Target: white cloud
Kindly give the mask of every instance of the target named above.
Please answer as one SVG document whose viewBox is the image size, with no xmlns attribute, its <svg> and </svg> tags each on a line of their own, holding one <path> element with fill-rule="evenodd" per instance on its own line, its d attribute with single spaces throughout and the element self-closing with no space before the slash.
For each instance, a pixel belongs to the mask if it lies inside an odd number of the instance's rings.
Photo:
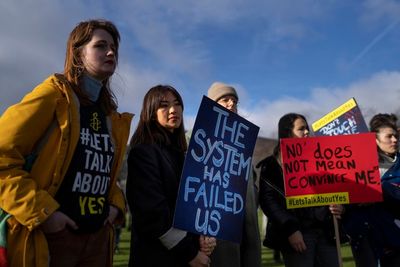
<svg viewBox="0 0 400 267">
<path fill-rule="evenodd" d="M 352 97 L 355 97 L 367 124 L 373 115 L 377 113 L 395 113 L 400 114 L 400 109 L 399 105 L 400 97 L 400 72 L 388 72 L 385 71 L 375 74 L 363 80 L 357 81 L 345 87 L 339 88 L 317 88 L 313 89 L 311 95 L 307 96 L 303 99 L 297 99 L 285 97 L 273 102 L 263 99 L 252 105 L 252 107 L 243 107 L 239 112 L 246 118 L 260 127 L 260 136 L 277 138 L 277 126 L 280 117 L 289 112 L 295 112 L 305 115 L 310 125 L 313 122 L 331 111 Z"/>
<path fill-rule="evenodd" d="M 106 7 L 107 3 L 99 1 L 81 1 L 43 0 L 33 1 L 0 1 L 0 30 L 2 37 L 0 44 L 0 82 L 1 86 L 0 113 L 9 105 L 16 102 L 26 93 L 52 73 L 62 71 L 64 60 L 66 40 L 71 29 L 81 20 L 90 18 L 105 17 L 114 21 L 123 33 L 120 64 L 117 74 L 113 77 L 120 108 L 138 114 L 133 123 L 137 122 L 143 96 L 151 86 L 160 83 L 172 84 L 178 88 L 184 97 L 186 106 L 196 106 L 209 84 L 216 68 L 221 66 L 214 66 L 206 38 L 196 34 L 206 28 L 233 31 L 244 24 L 263 26 L 255 34 L 255 53 L 263 53 L 266 44 L 287 44 L 289 48 L 296 47 L 296 43 L 313 33 L 308 24 L 326 18 L 335 7 L 334 1 L 317 2 L 313 0 L 285 1 L 226 0 L 220 1 L 186 1 L 182 0 L 170 1 L 136 1 L 124 0 Z M 380 72 L 366 79 L 341 88 L 315 88 L 310 95 L 300 99 L 283 97 L 275 101 L 267 99 L 257 99 L 252 92 L 239 84 L 235 84 L 241 96 L 240 114 L 261 127 L 260 135 L 276 137 L 277 120 L 285 113 L 293 111 L 307 115 L 310 123 L 327 113 L 351 97 L 355 96 L 367 120 L 376 112 L 397 112 L 398 108 L 400 76 L 399 72 Z M 400 3 L 389 0 L 374 1 L 370 0 L 365 2 L 362 20 L 371 23 L 387 18 L 396 19 L 400 16 Z M 186 125 L 190 127 L 193 123 L 193 114 L 188 114 L 185 120 Z"/>
<path fill-rule="evenodd" d="M 18 101 L 28 92 L 41 82 L 49 75 L 55 72 L 62 72 L 67 38 L 69 33 L 76 24 L 81 20 L 88 17 L 101 17 L 101 8 L 97 11 L 92 8 L 88 14 L 88 9 L 78 0 L 65 1 L 59 0 L 40 0 L 36 1 L 0 1 L 0 31 L 2 35 L 0 45 L 0 79 L 1 89 L 0 112 L 4 111 L 10 105 Z M 89 6 L 92 3 L 86 2 Z"/>
<path fill-rule="evenodd" d="M 386 23 L 384 24 L 390 23 L 399 19 L 400 13 L 400 2 L 393 0 L 368 0 L 363 3 L 362 15 L 361 13 L 360 21 L 364 24 L 364 23 L 368 24 L 371 28 L 379 27 L 381 23 Z"/>
<path fill-rule="evenodd" d="M 310 14 L 317 14 L 320 7 L 310 0 L 305 0 L 290 4 L 288 1 L 273 2 L 236 0 L 213 1 L 209 0 L 203 1 L 122 1 L 117 5 L 107 6 L 107 2 L 71 0 L 66 2 L 61 0 L 39 0 L 34 2 L 28 1 L 1 1 L 0 6 L 0 31 L 3 37 L 0 46 L 0 82 L 2 86 L 0 111 L 19 100 L 27 92 L 53 72 L 61 72 L 63 68 L 66 40 L 71 29 L 82 19 L 104 17 L 114 21 L 123 31 L 121 47 L 132 51 L 121 51 L 121 56 L 127 57 L 126 65 L 140 73 L 142 77 L 153 76 L 152 82 L 161 76 L 169 78 L 165 82 L 185 85 L 196 91 L 201 96 L 203 84 L 208 83 L 215 67 L 204 40 L 196 36 L 196 31 L 202 27 L 229 28 L 234 30 L 237 25 L 259 18 L 281 22 L 275 24 L 280 30 L 273 34 L 285 36 L 302 34 L 301 26 L 292 25 L 293 18 L 306 18 Z M 140 79 L 136 79 L 134 84 L 127 83 L 128 87 L 135 88 Z M 142 61 L 134 61 L 138 55 Z M 140 57 L 142 51 L 147 54 Z M 128 82 L 134 78 L 126 78 Z M 296 5 L 295 12 L 292 5 Z M 135 42 L 131 44 L 123 42 Z"/>
<path fill-rule="evenodd" d="M 158 84 L 163 83 L 169 79 L 163 73 L 152 70 L 141 69 L 129 64 L 120 63 L 118 68 L 112 79 L 112 87 L 118 100 L 119 112 L 128 112 L 136 114 L 131 125 L 131 134 L 139 121 L 140 112 L 144 96 L 150 88 Z"/>
<path fill-rule="evenodd" d="M 159 69 L 171 74 L 175 78 L 179 73 L 195 77 L 199 75 L 200 71 L 208 68 L 209 59 L 207 51 L 200 40 L 195 39 L 191 32 L 193 23 L 193 20 L 188 17 L 182 18 L 174 7 L 174 3 L 161 2 L 133 1 L 125 1 L 123 5 L 118 8 L 119 19 L 124 20 L 124 28 L 128 33 L 133 35 L 133 42 L 136 42 L 147 55 L 148 58 L 152 58 Z"/>
</svg>

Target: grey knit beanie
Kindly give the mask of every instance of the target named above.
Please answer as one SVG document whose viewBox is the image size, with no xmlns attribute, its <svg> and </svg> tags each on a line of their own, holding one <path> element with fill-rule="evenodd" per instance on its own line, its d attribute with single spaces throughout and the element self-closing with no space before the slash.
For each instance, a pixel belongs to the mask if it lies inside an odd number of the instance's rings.
<svg viewBox="0 0 400 267">
<path fill-rule="evenodd" d="M 208 97 L 213 100 L 216 101 L 217 101 L 224 96 L 231 95 L 235 97 L 239 100 L 236 90 L 231 86 L 223 83 L 221 82 L 214 82 L 208 90 Z"/>
</svg>

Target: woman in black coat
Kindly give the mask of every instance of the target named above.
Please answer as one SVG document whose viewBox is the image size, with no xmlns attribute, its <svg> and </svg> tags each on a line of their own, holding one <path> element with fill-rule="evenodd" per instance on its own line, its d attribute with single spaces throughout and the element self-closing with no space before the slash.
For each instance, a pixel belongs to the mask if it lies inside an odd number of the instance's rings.
<svg viewBox="0 0 400 267">
<path fill-rule="evenodd" d="M 343 209 L 342 205 L 331 205 L 329 207 L 317 207 L 293 209 L 287 209 L 284 190 L 284 179 L 281 166 L 281 156 L 278 142 L 273 155 L 266 158 L 259 163 L 256 167 L 261 167 L 259 202 L 264 213 L 268 218 L 266 237 L 263 244 L 268 247 L 281 250 L 284 260 L 285 266 L 301 267 L 316 266 L 330 266 L 335 267 L 339 265 L 335 243 L 333 239 L 334 233 L 332 214 L 339 217 Z M 279 139 L 284 138 L 300 138 L 307 137 L 309 133 L 308 125 L 304 116 L 296 113 L 290 113 L 283 116 L 279 122 Z"/>
<path fill-rule="evenodd" d="M 210 261 L 205 247 L 200 248 L 199 236 L 172 227 L 175 207 L 180 179 L 183 166 L 185 152 L 187 148 L 184 132 L 183 119 L 183 104 L 182 99 L 178 92 L 171 86 L 158 85 L 150 89 L 145 96 L 139 122 L 131 141 L 131 150 L 128 157 L 128 174 L 126 194 L 132 217 L 131 247 L 130 258 L 130 266 L 141 267 L 146 266 L 150 267 L 159 266 L 172 267 L 185 266 L 207 266 Z"/>
</svg>

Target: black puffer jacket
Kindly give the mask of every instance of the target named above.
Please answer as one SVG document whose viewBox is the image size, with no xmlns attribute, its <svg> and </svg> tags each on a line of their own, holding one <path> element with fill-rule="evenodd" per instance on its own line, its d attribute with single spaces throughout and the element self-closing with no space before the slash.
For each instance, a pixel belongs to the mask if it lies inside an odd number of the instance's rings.
<svg viewBox="0 0 400 267">
<path fill-rule="evenodd" d="M 257 164 L 257 167 L 261 167 L 260 178 L 260 183 L 259 202 L 262 209 L 268 220 L 266 235 L 266 239 L 264 241 L 264 245 L 271 248 L 278 248 L 283 250 L 287 250 L 291 249 L 288 241 L 288 237 L 297 231 L 306 231 L 310 229 L 321 229 L 326 232 L 327 236 L 333 240 L 334 232 L 332 220 L 328 207 L 298 208 L 300 209 L 287 209 L 284 190 L 284 179 L 281 167 L 274 156 L 269 156 Z"/>
</svg>

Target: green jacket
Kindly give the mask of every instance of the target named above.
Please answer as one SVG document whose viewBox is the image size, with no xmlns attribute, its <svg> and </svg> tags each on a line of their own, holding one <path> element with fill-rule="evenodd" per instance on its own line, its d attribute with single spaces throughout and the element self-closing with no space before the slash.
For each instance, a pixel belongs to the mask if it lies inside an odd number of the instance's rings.
<svg viewBox="0 0 400 267">
<path fill-rule="evenodd" d="M 0 207 L 13 216 L 8 221 L 8 233 L 7 237 L 8 249 L 8 259 L 11 266 L 48 266 L 48 248 L 45 236 L 39 227 L 59 206 L 54 197 L 67 171 L 80 135 L 79 112 L 79 101 L 69 84 L 62 75 L 56 74 L 51 76 L 23 98 L 21 102 L 8 108 L 0 118 Z M 132 114 L 114 112 L 107 120 L 112 137 L 115 156 L 111 174 L 110 192 L 108 199 L 109 203 L 119 208 L 120 212 L 119 220 L 122 220 L 125 212 L 125 200 L 122 192 L 115 182 L 122 163 L 128 138 Z M 46 144 L 42 147 L 30 173 L 22 169 L 26 158 L 34 149 L 35 145 L 45 134 L 55 120 L 57 125 L 48 135 Z"/>
</svg>

